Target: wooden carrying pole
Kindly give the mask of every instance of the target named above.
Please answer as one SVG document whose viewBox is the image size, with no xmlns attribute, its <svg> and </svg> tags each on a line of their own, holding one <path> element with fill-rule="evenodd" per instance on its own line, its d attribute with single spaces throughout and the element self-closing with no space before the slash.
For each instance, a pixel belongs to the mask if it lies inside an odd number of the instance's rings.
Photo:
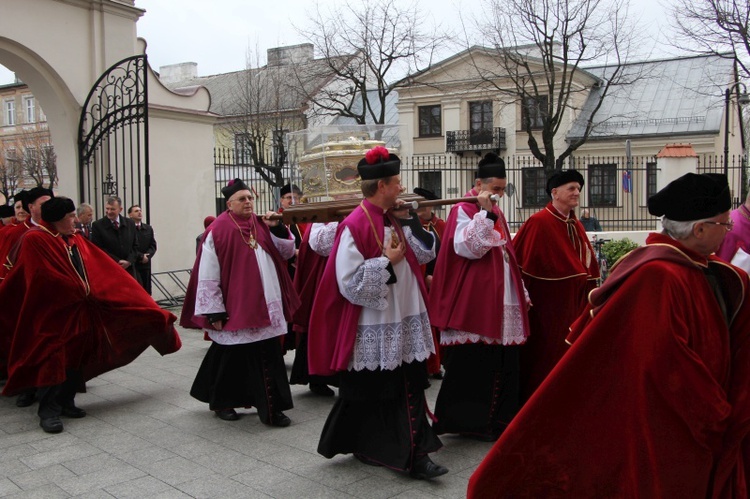
<svg viewBox="0 0 750 499">
<path fill-rule="evenodd" d="M 287 208 L 280 214 L 272 216 L 271 219 L 281 220 L 288 225 L 292 223 L 325 223 L 333 221 L 341 221 L 359 205 L 362 199 L 348 199 L 336 201 L 299 204 Z M 477 197 L 468 197 L 445 199 L 430 200 L 417 196 L 406 196 L 398 198 L 406 202 L 409 208 L 414 210 L 420 207 L 430 207 L 457 204 L 462 202 L 477 203 Z M 492 199 L 496 204 L 499 200 L 499 196 L 493 194 Z"/>
</svg>

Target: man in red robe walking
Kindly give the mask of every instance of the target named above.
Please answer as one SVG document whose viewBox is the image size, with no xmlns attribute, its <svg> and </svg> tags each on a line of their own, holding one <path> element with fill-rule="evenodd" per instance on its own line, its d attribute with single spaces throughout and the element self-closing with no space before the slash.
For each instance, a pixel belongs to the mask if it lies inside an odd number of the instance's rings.
<svg viewBox="0 0 750 499">
<path fill-rule="evenodd" d="M 338 386 L 337 376 L 324 376 L 310 375 L 308 367 L 308 332 L 311 312 L 315 296 L 334 242 L 338 225 L 336 221 L 328 223 L 316 223 L 308 225 L 298 250 L 297 259 L 297 271 L 294 277 L 294 288 L 300 298 L 300 306 L 295 313 L 293 319 L 293 329 L 296 335 L 297 343 L 295 356 L 290 375 L 290 384 L 308 385 L 311 392 L 317 395 L 328 397 L 334 396 L 335 392 L 327 385 Z"/>
<path fill-rule="evenodd" d="M 439 254 L 441 242 L 445 231 L 446 222 L 435 214 L 431 206 L 419 206 L 415 211 L 423 228 L 434 235 L 436 242 L 436 254 Z M 443 379 L 442 363 L 441 358 L 443 354 L 443 350 L 440 346 L 440 341 L 439 330 L 433 326 L 432 329 L 433 338 L 436 348 L 435 354 L 430 357 L 427 362 L 428 372 L 433 379 Z M 424 271 L 425 284 L 429 293 L 431 288 L 435 266 L 437 261 L 437 257 L 421 267 Z M 432 191 L 422 188 L 417 187 L 412 191 L 416 194 L 423 197 L 428 200 L 436 200 L 440 198 Z"/>
<path fill-rule="evenodd" d="M 312 375 L 340 375 L 339 396 L 326 421 L 317 450 L 328 459 L 337 454 L 352 454 L 363 463 L 408 472 L 416 479 L 431 479 L 447 473 L 447 469 L 432 462 L 428 455 L 443 446 L 427 421 L 427 406 L 424 391 L 427 385 L 426 359 L 435 352 L 426 305 L 426 293 L 420 265 L 434 258 L 434 238 L 424 230 L 416 218 L 397 219 L 405 210 L 398 208 L 396 217 L 391 210 L 404 204 L 397 199 L 402 190 L 400 179 L 400 159 L 381 145 L 369 151 L 356 167 L 362 179 L 361 189 L 365 199 L 338 227 L 336 239 L 321 280 L 311 313 L 309 328 L 309 368 Z"/>
<path fill-rule="evenodd" d="M 16 204 L 21 206 L 16 211 L 19 222 L 15 225 L 9 226 L 0 236 L 0 280 L 0 284 L 14 264 L 9 259 L 11 252 L 25 232 L 42 224 L 42 205 L 54 196 L 51 190 L 38 186 L 28 191 L 23 191 L 16 195 Z M 4 329 L 0 328 L 0 377 L 4 377 L 7 372 L 7 359 L 14 332 L 13 328 Z M 32 405 L 36 399 L 36 391 L 33 387 L 19 393 L 16 402 L 17 407 L 26 407 Z"/>
<path fill-rule="evenodd" d="M 177 317 L 158 307 L 134 280 L 124 279 L 125 271 L 87 240 L 75 233 L 75 206 L 69 198 L 50 198 L 41 206 L 42 222 L 25 232 L 10 256 L 12 267 L 0 288 L 0 303 L 4 303 L 4 313 L 0 315 L 0 330 L 14 331 L 8 364 L 9 378 L 3 390 L 3 395 L 12 395 L 29 388 L 38 388 L 40 426 L 47 433 L 59 433 L 64 429 L 60 416 L 83 418 L 87 413 L 74 405 L 75 392 L 84 382 L 98 375 L 129 363 L 150 345 L 163 355 L 177 351 L 182 345 L 173 324 Z"/>
<path fill-rule="evenodd" d="M 456 433 L 488 441 L 495 441 L 519 409 L 519 345 L 524 343 L 529 333 L 527 310 L 528 300 L 511 242 L 509 229 L 503 213 L 491 199 L 492 195 L 503 196 L 507 182 L 504 161 L 494 153 L 488 153 L 479 163 L 474 187 L 466 196 L 477 196 L 477 201 L 455 204 L 448 218 L 443 246 L 438 258 L 430 299 L 432 323 L 441 330 L 441 343 L 445 349 L 444 363 L 446 372 L 437 400 L 435 415 L 438 421 L 433 425 L 437 434 Z"/>
<path fill-rule="evenodd" d="M 729 212 L 731 201 L 726 175 L 690 173 L 674 181 L 647 201 L 650 214 L 662 217 L 663 232 L 649 235 L 646 246 L 634 250 L 616 265 L 604 285 L 590 294 L 590 304 L 573 326 L 567 340 L 573 345 L 509 426 L 469 480 L 469 498 L 508 497 L 747 497 L 748 437 L 750 426 L 750 311 L 747 274 L 712 255 L 732 227 Z"/>
<path fill-rule="evenodd" d="M 227 210 L 217 217 L 207 228 L 192 271 L 180 320 L 183 327 L 203 329 L 212 342 L 197 374 L 190 392 L 193 397 L 209 404 L 209 408 L 222 420 L 233 421 L 240 419 L 235 407 L 256 407 L 261 423 L 279 427 L 289 426 L 292 422 L 282 411 L 292 408 L 293 404 L 281 349 L 280 336 L 286 335 L 287 325 L 300 303 L 286 269 L 286 260 L 294 256 L 294 239 L 280 221 L 269 221 L 283 237 L 275 235 L 266 223 L 271 212 L 263 218 L 254 213 L 254 197 L 249 187 L 240 179 L 235 179 L 221 190 L 226 199 Z"/>
<path fill-rule="evenodd" d="M 521 227 L 512 242 L 532 305 L 529 311 L 530 336 L 521 351 L 521 400 L 527 400 L 568 349 L 565 339 L 571 325 L 585 307 L 588 294 L 596 286 L 599 271 L 594 252 L 583 227 L 575 214 L 584 180 L 581 174 L 574 170 L 566 170 L 552 174 L 547 184 L 547 192 L 551 199 L 545 208 L 530 217 Z"/>
</svg>

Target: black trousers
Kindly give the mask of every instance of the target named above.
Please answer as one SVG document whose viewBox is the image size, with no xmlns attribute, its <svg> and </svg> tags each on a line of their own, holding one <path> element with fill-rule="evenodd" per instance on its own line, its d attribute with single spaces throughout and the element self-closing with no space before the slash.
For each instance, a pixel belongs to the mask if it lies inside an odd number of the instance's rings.
<svg viewBox="0 0 750 499">
<path fill-rule="evenodd" d="M 490 345 L 478 343 L 448 346 L 444 348 L 443 364 L 446 371 L 436 403 L 435 415 L 438 421 L 434 424 L 437 434 L 455 433 L 496 439 L 520 409 L 519 362 L 519 346 Z"/>
<path fill-rule="evenodd" d="M 137 275 L 137 279 L 148 294 L 151 295 L 152 293 L 151 278 L 151 265 L 135 264 L 135 268 Z"/>
<path fill-rule="evenodd" d="M 63 407 L 70 407 L 74 405 L 74 399 L 78 388 L 82 383 L 82 379 L 78 371 L 66 370 L 66 379 L 63 383 L 56 385 L 37 388 L 38 410 L 38 416 L 42 419 L 46 419 L 60 416 L 62 412 Z"/>
<path fill-rule="evenodd" d="M 337 454 L 354 453 L 395 470 L 409 471 L 416 460 L 442 447 L 442 443 L 427 421 L 427 406 L 423 390 L 427 387 L 426 362 L 414 362 L 402 366 L 392 371 L 348 371 L 341 374 L 339 395 L 324 426 L 318 448 L 319 453 L 329 459 Z"/>
</svg>

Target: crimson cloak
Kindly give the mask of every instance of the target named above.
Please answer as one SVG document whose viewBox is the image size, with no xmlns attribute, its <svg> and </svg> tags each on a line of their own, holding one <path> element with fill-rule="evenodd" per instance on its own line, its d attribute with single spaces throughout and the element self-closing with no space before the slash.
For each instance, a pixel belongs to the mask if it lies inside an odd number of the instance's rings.
<svg viewBox="0 0 750 499">
<path fill-rule="evenodd" d="M 471 260 L 457 255 L 454 248 L 454 242 L 459 209 L 463 209 L 467 216 L 471 219 L 480 211 L 478 203 L 459 203 L 450 212 L 447 223 L 443 246 L 439 254 L 430 294 L 431 323 L 440 330 L 451 329 L 469 332 L 490 338 L 503 339 L 504 280 L 510 278 L 520 303 L 524 303 L 525 294 L 520 273 L 511 241 L 507 223 L 501 211 L 495 206 L 492 211 L 498 217 L 494 228 L 507 242 L 505 248 L 496 247 L 487 252 L 482 258 Z M 529 326 L 526 314 L 522 314 L 524 336 L 528 338 Z M 511 276 L 505 276 L 503 260 L 507 254 Z M 466 195 L 477 194 L 473 190 Z"/>
<path fill-rule="evenodd" d="M 530 335 L 521 353 L 521 398 L 527 400 L 567 350 L 565 340 L 570 326 L 586 307 L 588 293 L 596 287 L 599 271 L 594 253 L 585 231 L 572 211 L 568 220 L 560 215 L 550 202 L 545 208 L 533 215 L 521 226 L 512 243 L 532 305 L 529 311 Z"/>
<path fill-rule="evenodd" d="M 54 233 L 46 226 L 30 229 L 20 239 L 14 265 L 0 286 L 0 303 L 4 303 L 4 313 L 0 315 L 0 331 L 15 331 L 8 355 L 9 377 L 3 391 L 3 395 L 13 395 L 26 388 L 56 385 L 66 380 L 66 369 L 78 370 L 85 380 L 129 363 L 151 345 L 163 356 L 179 350 L 181 343 L 173 324 L 177 317 L 161 309 L 127 272 L 109 258 L 106 254 L 83 237 L 76 235 L 69 236 L 67 244 L 59 234 Z M 76 245 L 81 258 L 84 274 L 83 279 L 74 268 L 69 251 L 69 245 Z"/>
<path fill-rule="evenodd" d="M 742 444 L 748 441 L 748 336 L 750 328 L 750 308 L 747 304 L 748 274 L 724 264 L 709 264 L 728 290 L 729 327 L 704 271 L 710 262 L 668 237 L 652 233 L 646 247 L 632 253 L 613 269 L 604 293 L 592 293 L 592 304 L 575 324 L 570 338 L 572 346 L 501 436 L 469 480 L 468 497 L 745 497 L 744 467 L 741 454 Z M 618 273 L 628 273 L 626 278 L 618 279 Z"/>
</svg>

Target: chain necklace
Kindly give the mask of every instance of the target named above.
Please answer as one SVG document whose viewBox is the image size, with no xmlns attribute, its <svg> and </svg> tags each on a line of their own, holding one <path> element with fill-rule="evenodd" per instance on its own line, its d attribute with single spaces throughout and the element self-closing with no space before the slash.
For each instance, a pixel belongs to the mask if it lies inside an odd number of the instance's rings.
<svg viewBox="0 0 750 499">
<path fill-rule="evenodd" d="M 251 214 L 252 226 L 249 230 L 249 238 L 245 239 L 242 229 L 238 223 L 233 217 L 231 212 L 228 212 L 229 217 L 234 223 L 237 227 L 239 231 L 241 237 L 244 243 L 251 249 L 255 250 L 257 247 L 257 243 L 256 239 L 254 235 L 255 229 L 255 216 Z"/>
<path fill-rule="evenodd" d="M 360 206 L 363 210 L 368 220 L 374 236 L 377 243 L 382 252 L 384 250 L 384 246 L 378 235 L 371 217 L 368 210 L 362 201 L 360 204 Z M 392 249 L 396 249 L 400 245 L 400 241 L 397 233 L 393 226 L 391 229 L 391 238 L 390 245 Z"/>
</svg>

